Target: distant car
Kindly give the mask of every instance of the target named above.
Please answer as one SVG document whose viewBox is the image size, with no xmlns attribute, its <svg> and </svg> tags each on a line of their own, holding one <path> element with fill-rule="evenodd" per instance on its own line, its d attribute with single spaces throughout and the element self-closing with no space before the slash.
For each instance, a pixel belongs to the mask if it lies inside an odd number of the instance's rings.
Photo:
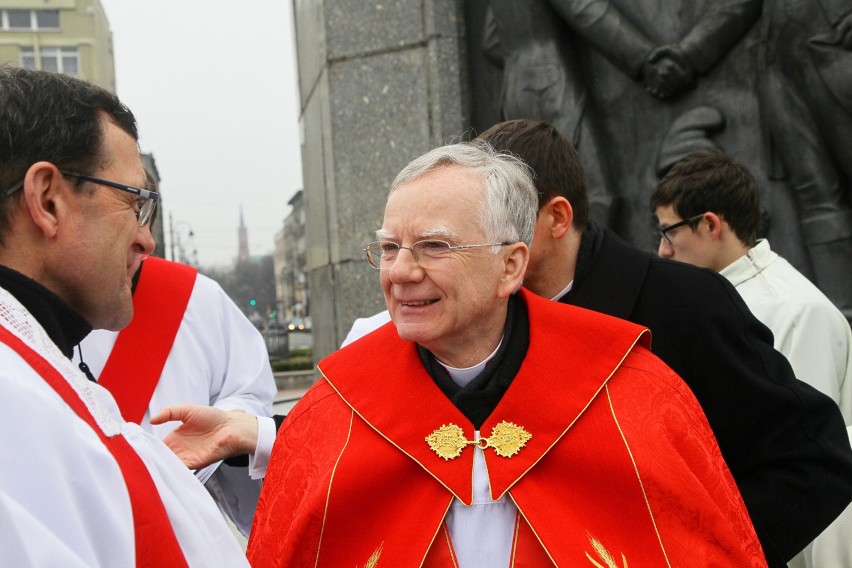
<svg viewBox="0 0 852 568">
<path fill-rule="evenodd" d="M 312 328 L 312 323 L 311 318 L 312 317 L 308 316 L 304 318 L 293 318 L 287 322 L 287 328 L 289 331 L 300 332 L 311 332 Z"/>
</svg>

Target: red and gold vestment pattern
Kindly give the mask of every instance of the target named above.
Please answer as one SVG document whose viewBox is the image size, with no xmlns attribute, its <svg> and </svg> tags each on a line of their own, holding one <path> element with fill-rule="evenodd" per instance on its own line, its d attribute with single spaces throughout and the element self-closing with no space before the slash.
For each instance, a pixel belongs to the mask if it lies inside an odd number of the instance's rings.
<svg viewBox="0 0 852 568">
<path fill-rule="evenodd" d="M 635 324 L 575 307 L 553 303 L 522 291 L 530 322 L 530 348 L 514 381 L 480 431 L 485 438 L 502 422 L 517 424 L 532 435 L 512 457 L 502 457 L 490 447 L 484 450 L 493 500 L 507 493 L 519 511 L 511 566 L 618 567 L 760 567 L 767 566 L 746 510 L 701 409 L 686 385 L 646 349 L 650 333 Z M 468 440 L 474 440 L 474 427 L 441 392 L 424 369 L 414 344 L 400 339 L 391 323 L 323 360 L 319 365 L 323 376 L 284 421 L 275 444 L 251 534 L 247 556 L 254 567 L 444 567 L 457 566 L 443 521 L 454 497 L 469 505 L 472 499 L 473 446 L 465 446 L 458 458 L 444 459 L 431 449 L 425 437 L 445 425 L 458 425 Z"/>
</svg>

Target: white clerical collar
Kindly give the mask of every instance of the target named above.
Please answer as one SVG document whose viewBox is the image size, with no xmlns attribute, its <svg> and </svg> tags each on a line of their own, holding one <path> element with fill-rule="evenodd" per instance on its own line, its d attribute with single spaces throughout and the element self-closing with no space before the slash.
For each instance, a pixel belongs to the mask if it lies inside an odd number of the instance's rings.
<svg viewBox="0 0 852 568">
<path fill-rule="evenodd" d="M 479 363 L 473 366 L 465 368 L 457 368 L 447 365 L 436 358 L 436 359 L 447 371 L 452 379 L 458 386 L 463 388 L 472 380 L 481 373 L 487 363 L 496 353 L 499 349 L 503 339 L 501 337 L 501 341 L 491 354 Z"/>
<path fill-rule="evenodd" d="M 565 288 L 553 297 L 552 296 L 551 300 L 556 301 L 558 301 L 564 296 L 572 289 L 573 285 L 573 278 L 566 286 Z"/>
</svg>

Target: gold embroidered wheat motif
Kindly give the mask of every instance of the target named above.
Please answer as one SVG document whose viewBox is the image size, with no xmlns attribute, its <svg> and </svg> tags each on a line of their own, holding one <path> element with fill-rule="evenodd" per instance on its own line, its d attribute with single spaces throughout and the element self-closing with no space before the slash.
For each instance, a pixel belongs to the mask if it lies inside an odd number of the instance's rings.
<svg viewBox="0 0 852 568">
<path fill-rule="evenodd" d="M 370 557 L 367 562 L 364 566 L 364 568 L 375 568 L 378 566 L 378 562 L 382 552 L 383 542 L 374 553 Z"/>
<path fill-rule="evenodd" d="M 610 552 L 597 540 L 590 535 L 589 536 L 590 542 L 596 553 L 598 558 L 605 563 L 601 564 L 594 559 L 587 551 L 585 554 L 589 561 L 597 568 L 628 568 L 626 557 L 622 553 L 622 566 L 619 566 Z"/>
</svg>

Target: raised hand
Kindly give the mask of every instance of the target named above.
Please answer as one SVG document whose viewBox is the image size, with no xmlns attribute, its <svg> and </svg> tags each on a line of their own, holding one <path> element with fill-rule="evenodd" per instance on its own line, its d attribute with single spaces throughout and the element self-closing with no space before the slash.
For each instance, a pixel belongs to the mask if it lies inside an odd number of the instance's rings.
<svg viewBox="0 0 852 568">
<path fill-rule="evenodd" d="M 197 469 L 227 458 L 240 454 L 253 453 L 257 444 L 258 430 L 257 418 L 240 410 L 225 411 L 214 407 L 191 404 L 164 407 L 150 419 L 152 424 L 161 424 L 171 421 L 178 421 L 183 423 L 164 438 L 164 442 L 190 469 Z"/>
</svg>

